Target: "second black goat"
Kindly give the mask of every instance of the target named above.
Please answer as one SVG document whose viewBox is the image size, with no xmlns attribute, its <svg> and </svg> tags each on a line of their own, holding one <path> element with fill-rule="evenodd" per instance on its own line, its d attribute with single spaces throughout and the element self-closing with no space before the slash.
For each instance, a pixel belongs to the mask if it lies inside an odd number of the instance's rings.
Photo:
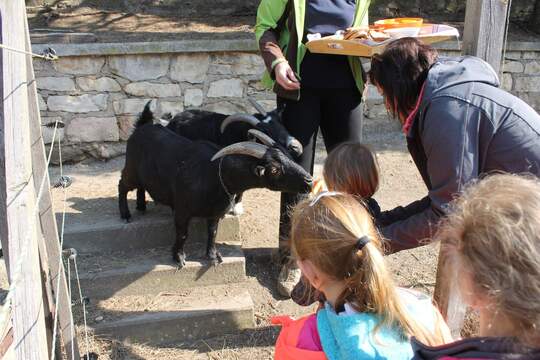
<svg viewBox="0 0 540 360">
<path fill-rule="evenodd" d="M 282 109 L 277 109 L 267 113 L 250 115 L 248 114 L 241 114 L 227 115 L 219 113 L 196 109 L 192 109 L 176 114 L 170 121 L 167 127 L 178 134 L 193 140 L 207 140 L 224 147 L 239 142 L 248 140 L 248 130 L 253 129 L 259 130 L 273 139 L 280 145 L 284 147 L 292 156 L 297 157 L 302 154 L 303 150 L 302 144 L 298 140 L 291 136 L 281 122 Z"/>
<path fill-rule="evenodd" d="M 268 136 L 254 129 L 250 130 L 250 134 L 258 138 L 263 144 L 252 142 L 240 142 L 221 149 L 218 145 L 205 141 L 193 141 L 179 135 L 160 125 L 153 125 L 153 115 L 147 104 L 137 123 L 134 131 L 127 142 L 126 161 L 119 184 L 119 206 L 121 217 L 127 221 L 131 217 L 127 201 L 127 193 L 137 188 L 137 209 L 143 212 L 146 208 L 145 191 L 149 193 L 155 202 L 170 206 L 173 210 L 176 230 L 176 239 L 173 249 L 173 257 L 180 267 L 185 266 L 186 256 L 184 250 L 184 245 L 187 238 L 189 221 L 194 217 L 206 218 L 208 230 L 206 255 L 214 262 L 221 262 L 221 256 L 215 246 L 215 238 L 219 221 L 232 205 L 235 195 L 252 188 L 266 188 L 277 191 L 294 192 L 307 192 L 312 186 L 312 176 L 282 152 Z"/>
</svg>

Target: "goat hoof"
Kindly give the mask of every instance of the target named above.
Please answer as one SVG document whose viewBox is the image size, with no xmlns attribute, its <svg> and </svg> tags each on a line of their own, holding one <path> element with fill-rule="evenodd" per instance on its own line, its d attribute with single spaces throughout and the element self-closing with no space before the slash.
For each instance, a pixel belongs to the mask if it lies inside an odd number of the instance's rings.
<svg viewBox="0 0 540 360">
<path fill-rule="evenodd" d="M 142 207 L 137 207 L 136 209 L 139 213 L 144 214 L 146 211 L 146 206 Z"/>
<path fill-rule="evenodd" d="M 183 268 L 186 264 L 186 257 L 184 253 L 180 252 L 175 252 L 173 255 L 173 259 L 177 264 L 177 268 L 179 269 Z"/>
<path fill-rule="evenodd" d="M 216 252 L 212 254 L 208 254 L 207 256 L 212 264 L 214 265 L 212 266 L 216 266 L 222 263 L 223 261 L 223 259 L 220 253 L 216 251 Z"/>
<path fill-rule="evenodd" d="M 244 212 L 244 208 L 242 203 L 240 202 L 235 204 L 230 212 L 232 215 L 239 216 L 243 214 Z"/>
<path fill-rule="evenodd" d="M 129 218 L 124 218 L 124 219 L 126 223 L 130 223 L 131 221 L 131 217 L 127 217 Z"/>
<path fill-rule="evenodd" d="M 125 213 L 121 213 L 120 215 L 121 219 L 125 220 L 127 224 L 128 222 L 129 224 L 131 217 L 131 213 L 129 212 Z"/>
</svg>

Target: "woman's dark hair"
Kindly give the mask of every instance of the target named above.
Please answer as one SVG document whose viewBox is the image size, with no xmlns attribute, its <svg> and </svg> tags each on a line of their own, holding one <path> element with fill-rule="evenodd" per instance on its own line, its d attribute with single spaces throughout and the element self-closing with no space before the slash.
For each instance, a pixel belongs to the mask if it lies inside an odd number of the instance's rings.
<svg viewBox="0 0 540 360">
<path fill-rule="evenodd" d="M 406 116 L 414 107 L 431 65 L 436 61 L 438 54 L 436 50 L 430 46 L 423 43 L 416 39 L 408 37 L 399 39 L 392 42 L 386 47 L 382 54 L 377 54 L 372 57 L 369 79 L 371 83 L 382 88 L 383 93 L 390 111 L 393 116 L 400 115 Z"/>
</svg>

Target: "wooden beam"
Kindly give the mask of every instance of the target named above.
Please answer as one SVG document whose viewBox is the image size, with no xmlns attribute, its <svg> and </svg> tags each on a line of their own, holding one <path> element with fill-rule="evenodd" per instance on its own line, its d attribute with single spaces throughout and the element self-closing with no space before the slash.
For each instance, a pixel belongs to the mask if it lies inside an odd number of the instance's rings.
<svg viewBox="0 0 540 360">
<path fill-rule="evenodd" d="M 1 50 L 2 66 L 0 71 L 2 107 L 0 114 L 0 137 L 4 140 L 0 147 L 0 191 L 5 201 L 0 205 L 3 209 L 0 221 L 0 232 L 3 248 L 8 250 L 8 275 L 10 284 L 20 276 L 20 282 L 16 283 L 12 300 L 12 314 L 14 342 L 14 349 L 17 359 L 41 360 L 48 358 L 46 330 L 44 317 L 42 283 L 38 250 L 35 197 L 34 182 L 32 170 L 28 104 L 26 57 L 27 55 Z M 25 47 L 25 5 L 23 0 L 0 0 L 0 23 L 1 43 L 16 48 Z"/>
<path fill-rule="evenodd" d="M 51 197 L 49 176 L 47 168 L 45 148 L 42 136 L 42 129 L 32 57 L 26 56 L 26 63 L 28 71 L 28 88 L 31 149 L 35 190 L 38 194 L 41 183 L 44 181 L 41 199 L 39 203 L 39 218 L 42 236 L 39 249 L 43 267 L 47 273 L 47 278 L 50 282 L 53 294 L 59 294 L 57 305 L 54 298 L 49 307 L 53 313 L 56 306 L 58 308 L 58 320 L 59 332 L 68 360 L 79 360 L 80 356 L 76 337 L 70 336 L 76 332 L 72 327 L 71 299 L 69 297 L 65 273 L 62 268 L 58 271 L 62 255 L 59 245 L 59 239 L 57 225 Z M 32 51 L 27 20 L 25 24 L 26 42 L 26 51 Z M 56 136 L 60 137 L 59 129 Z"/>
<path fill-rule="evenodd" d="M 494 69 L 499 74 L 502 58 L 504 42 L 508 7 L 508 0 L 467 0 L 465 20 L 465 25 L 463 37 L 463 51 L 465 55 L 472 55 L 481 58 L 490 64 Z"/>
</svg>

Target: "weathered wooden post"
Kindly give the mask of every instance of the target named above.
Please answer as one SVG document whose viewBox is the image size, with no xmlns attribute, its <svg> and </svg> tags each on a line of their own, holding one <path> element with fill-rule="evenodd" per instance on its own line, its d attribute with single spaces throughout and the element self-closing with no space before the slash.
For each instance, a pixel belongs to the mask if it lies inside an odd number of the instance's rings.
<svg viewBox="0 0 540 360">
<path fill-rule="evenodd" d="M 29 120 L 26 55 L 9 51 L 2 50 L 0 54 L 0 75 L 1 82 L 0 94 L 2 99 L 0 114 L 0 235 L 6 259 L 10 284 L 16 281 L 16 285 L 13 290 L 12 307 L 13 333 L 14 337 L 13 346 L 17 359 L 39 360 L 48 359 L 46 331 L 44 316 L 44 300 L 38 250 L 38 230 L 36 220 L 36 197 L 32 167 Z M 25 5 L 23 0 L 0 0 L 0 23 L 1 43 L 16 48 L 22 48 L 25 43 Z"/>
<path fill-rule="evenodd" d="M 49 298 L 53 295 L 53 301 L 49 301 L 49 310 L 53 312 L 57 307 L 58 317 L 58 333 L 61 337 L 61 342 L 64 347 L 68 360 L 76 360 L 80 358 L 77 339 L 70 334 L 74 334 L 71 306 L 65 273 L 61 265 L 62 257 L 57 227 L 50 190 L 50 183 L 45 154 L 45 148 L 42 136 L 42 128 L 37 94 L 37 90 L 33 67 L 32 56 L 26 56 L 26 61 L 28 81 L 29 118 L 32 165 L 36 194 L 41 188 L 42 195 L 38 204 L 39 210 L 39 219 L 41 234 L 39 245 L 42 266 L 46 274 L 46 289 L 52 289 L 52 294 L 48 294 Z M 32 52 L 28 23 L 25 15 L 25 51 Z M 51 329 L 54 318 L 50 317 L 50 324 Z M 61 353 L 58 345 L 55 352 Z M 59 303 L 54 303 L 57 295 Z"/>
<path fill-rule="evenodd" d="M 463 53 L 467 55 L 471 55 L 479 57 L 488 62 L 494 69 L 496 73 L 499 73 L 502 59 L 504 41 L 505 41 L 506 26 L 508 11 L 508 0 L 467 0 L 464 34 L 463 35 Z"/>
</svg>

